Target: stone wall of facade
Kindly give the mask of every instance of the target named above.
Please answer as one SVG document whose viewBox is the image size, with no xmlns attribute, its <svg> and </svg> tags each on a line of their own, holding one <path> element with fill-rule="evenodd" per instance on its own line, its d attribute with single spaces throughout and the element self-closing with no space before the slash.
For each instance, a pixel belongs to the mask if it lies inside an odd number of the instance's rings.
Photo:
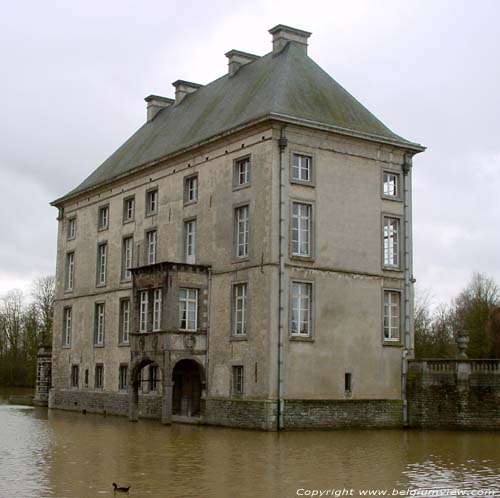
<svg viewBox="0 0 500 498">
<path fill-rule="evenodd" d="M 403 424 L 403 406 L 401 400 L 287 400 L 285 404 L 285 413 L 284 420 L 285 430 L 310 429 L 338 429 L 356 427 L 400 428 Z"/>
<path fill-rule="evenodd" d="M 220 425 L 224 426 L 266 430 L 276 430 L 276 402 L 264 400 L 226 399 L 210 398 L 206 400 L 206 422 L 211 425 Z"/>
<path fill-rule="evenodd" d="M 124 392 L 122 393 L 114 393 L 94 391 L 64 390 L 56 390 L 52 389 L 50 393 L 49 404 L 50 408 L 74 411 L 103 414 L 126 416 L 128 415 L 128 394 Z M 161 411 L 161 395 L 148 394 L 146 395 L 139 395 L 139 417 L 144 418 L 160 419 Z"/>
<path fill-rule="evenodd" d="M 412 427 L 454 429 L 500 430 L 500 360 L 428 360 L 410 362 L 408 381 L 409 422 Z"/>
</svg>

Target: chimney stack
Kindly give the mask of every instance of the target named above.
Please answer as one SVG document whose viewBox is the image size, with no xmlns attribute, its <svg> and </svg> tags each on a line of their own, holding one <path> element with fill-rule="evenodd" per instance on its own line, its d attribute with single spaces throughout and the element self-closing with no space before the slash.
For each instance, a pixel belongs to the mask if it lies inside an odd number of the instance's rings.
<svg viewBox="0 0 500 498">
<path fill-rule="evenodd" d="M 168 98 L 154 95 L 150 95 L 144 99 L 147 103 L 147 122 L 150 122 L 157 114 L 160 110 L 173 104 L 175 100 Z"/>
<path fill-rule="evenodd" d="M 306 31 L 301 30 L 280 24 L 269 30 L 269 33 L 273 35 L 273 54 L 277 54 L 291 41 L 299 44 L 303 47 L 305 56 L 307 53 L 307 39 L 310 37 L 311 33 Z"/>
<path fill-rule="evenodd" d="M 196 91 L 204 85 L 202 85 L 182 80 L 178 80 L 171 84 L 175 87 L 175 105 L 181 103 L 185 96 Z"/>
<path fill-rule="evenodd" d="M 259 56 L 244 52 L 232 49 L 224 55 L 228 58 L 228 72 L 230 76 L 234 75 L 238 70 L 242 66 L 246 64 L 256 60 L 260 58 Z"/>
</svg>

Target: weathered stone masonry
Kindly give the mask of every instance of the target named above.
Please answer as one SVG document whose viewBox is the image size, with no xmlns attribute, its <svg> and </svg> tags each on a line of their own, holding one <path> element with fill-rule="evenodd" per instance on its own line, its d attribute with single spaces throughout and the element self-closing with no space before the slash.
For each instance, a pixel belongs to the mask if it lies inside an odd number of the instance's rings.
<svg viewBox="0 0 500 498">
<path fill-rule="evenodd" d="M 410 415 L 410 426 L 415 427 L 453 429 L 500 430 L 500 360 L 461 360 L 430 360 L 410 362 L 410 370 L 408 380 L 408 388 Z"/>
</svg>

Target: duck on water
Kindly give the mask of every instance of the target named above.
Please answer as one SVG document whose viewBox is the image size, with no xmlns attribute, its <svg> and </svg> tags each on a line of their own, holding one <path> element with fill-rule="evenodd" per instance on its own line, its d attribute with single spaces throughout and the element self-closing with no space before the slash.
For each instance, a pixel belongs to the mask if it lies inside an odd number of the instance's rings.
<svg viewBox="0 0 500 498">
<path fill-rule="evenodd" d="M 130 487 L 131 486 L 125 487 L 119 487 L 115 482 L 113 483 L 112 484 L 115 492 L 121 492 L 125 493 L 129 491 Z"/>
</svg>

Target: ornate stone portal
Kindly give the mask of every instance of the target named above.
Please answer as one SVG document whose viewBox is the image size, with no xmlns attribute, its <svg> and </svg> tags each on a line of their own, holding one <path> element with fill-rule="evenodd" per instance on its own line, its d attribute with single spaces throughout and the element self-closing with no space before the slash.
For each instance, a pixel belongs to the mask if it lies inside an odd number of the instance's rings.
<svg viewBox="0 0 500 498">
<path fill-rule="evenodd" d="M 206 392 L 206 376 L 208 312 L 209 274 L 210 268 L 207 266 L 168 262 L 164 262 L 133 269 L 133 300 L 130 341 L 130 351 L 131 357 L 128 386 L 129 400 L 129 421 L 138 421 L 139 401 L 140 373 L 145 366 L 152 365 L 157 366 L 161 374 L 162 395 L 161 422 L 165 424 L 171 424 L 173 414 L 190 417 L 203 417 Z"/>
</svg>

